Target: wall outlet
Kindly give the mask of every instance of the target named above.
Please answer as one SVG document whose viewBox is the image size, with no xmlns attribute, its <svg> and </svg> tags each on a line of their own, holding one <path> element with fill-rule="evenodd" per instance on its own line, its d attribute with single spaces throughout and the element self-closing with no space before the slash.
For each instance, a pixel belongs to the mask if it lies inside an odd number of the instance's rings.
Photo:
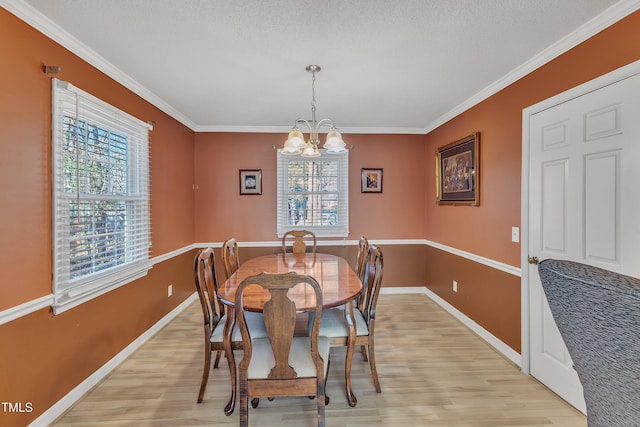
<svg viewBox="0 0 640 427">
<path fill-rule="evenodd" d="M 520 232 L 519 227 L 512 227 L 511 238 L 512 242 L 518 243 L 520 240 Z"/>
<path fill-rule="evenodd" d="M 170 283 L 168 286 L 168 292 L 167 290 L 168 297 L 171 297 L 172 295 L 172 286 Z"/>
<path fill-rule="evenodd" d="M 457 292 L 458 290 L 458 285 L 457 281 L 453 280 L 453 292 Z"/>
</svg>

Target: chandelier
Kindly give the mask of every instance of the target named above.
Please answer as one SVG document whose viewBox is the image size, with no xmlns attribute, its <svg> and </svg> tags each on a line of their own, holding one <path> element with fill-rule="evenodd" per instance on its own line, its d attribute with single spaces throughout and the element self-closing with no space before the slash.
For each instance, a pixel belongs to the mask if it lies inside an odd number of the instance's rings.
<svg viewBox="0 0 640 427">
<path fill-rule="evenodd" d="M 290 132 L 281 153 L 288 155 L 301 155 L 307 157 L 316 157 L 321 155 L 318 146 L 320 142 L 318 134 L 320 129 L 324 126 L 329 128 L 324 146 L 323 147 L 327 153 L 338 153 L 346 151 L 346 145 L 341 135 L 337 130 L 332 120 L 327 118 L 316 121 L 315 79 L 316 73 L 320 71 L 321 67 L 317 65 L 307 65 L 306 70 L 312 74 L 312 98 L 311 109 L 312 117 L 310 122 L 305 119 L 299 118 L 295 120 L 294 126 Z M 300 129 L 299 125 L 304 125 L 308 128 L 309 134 L 309 140 L 305 142 L 303 134 Z"/>
</svg>

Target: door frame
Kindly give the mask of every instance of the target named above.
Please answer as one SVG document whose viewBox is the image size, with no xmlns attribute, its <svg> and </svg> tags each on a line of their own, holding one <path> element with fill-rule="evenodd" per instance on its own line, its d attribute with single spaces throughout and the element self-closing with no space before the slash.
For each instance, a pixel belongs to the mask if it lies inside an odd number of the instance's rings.
<svg viewBox="0 0 640 427">
<path fill-rule="evenodd" d="M 529 151 L 530 146 L 529 139 L 529 120 L 532 115 L 606 86 L 640 73 L 640 59 L 627 65 L 553 96 L 540 102 L 525 108 L 522 113 L 522 139 L 521 192 L 521 326 L 521 369 L 526 374 L 530 374 L 530 338 L 529 287 L 529 266 L 528 262 L 529 250 L 529 177 L 530 166 Z"/>
</svg>

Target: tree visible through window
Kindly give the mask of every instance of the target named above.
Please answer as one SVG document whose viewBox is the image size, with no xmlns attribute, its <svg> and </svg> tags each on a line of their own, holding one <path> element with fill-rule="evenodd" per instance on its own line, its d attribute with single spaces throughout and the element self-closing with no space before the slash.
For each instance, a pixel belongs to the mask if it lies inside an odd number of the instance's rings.
<svg viewBox="0 0 640 427">
<path fill-rule="evenodd" d="M 346 236 L 348 229 L 348 153 L 334 154 L 328 154 L 315 158 L 307 158 L 300 156 L 290 156 L 279 153 L 278 158 L 279 189 L 278 200 L 278 231 L 279 235 L 290 229 L 308 229 L 321 236 Z"/>
<path fill-rule="evenodd" d="M 54 266 L 54 311 L 60 312 L 87 299 L 146 274 L 148 267 L 148 250 L 150 242 L 149 209 L 148 125 L 116 109 L 67 83 L 54 79 L 53 127 L 54 160 L 53 164 Z"/>
</svg>

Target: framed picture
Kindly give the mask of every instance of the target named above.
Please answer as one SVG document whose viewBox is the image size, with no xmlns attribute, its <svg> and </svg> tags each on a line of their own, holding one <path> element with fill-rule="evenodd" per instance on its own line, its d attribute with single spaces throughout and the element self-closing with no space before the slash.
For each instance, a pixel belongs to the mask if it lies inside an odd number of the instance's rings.
<svg viewBox="0 0 640 427">
<path fill-rule="evenodd" d="M 361 168 L 361 193 L 382 193 L 383 175 L 383 168 Z"/>
<path fill-rule="evenodd" d="M 242 169 L 239 171 L 239 175 L 240 195 L 261 195 L 262 193 L 261 169 L 248 170 Z"/>
<path fill-rule="evenodd" d="M 479 206 L 479 143 L 480 135 L 478 131 L 468 136 L 442 147 L 436 149 L 436 166 L 437 200 L 438 204 L 464 205 Z"/>
</svg>

